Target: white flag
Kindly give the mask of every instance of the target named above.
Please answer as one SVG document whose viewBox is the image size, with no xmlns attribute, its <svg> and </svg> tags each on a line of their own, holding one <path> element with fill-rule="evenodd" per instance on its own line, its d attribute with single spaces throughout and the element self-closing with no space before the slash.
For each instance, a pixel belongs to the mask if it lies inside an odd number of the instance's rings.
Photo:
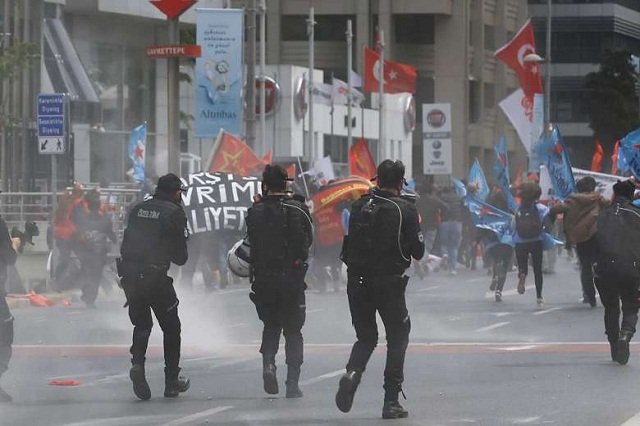
<svg viewBox="0 0 640 426">
<path fill-rule="evenodd" d="M 305 173 L 315 177 L 316 181 L 321 185 L 326 185 L 331 180 L 335 179 L 335 175 L 332 162 L 332 161 L 329 155 L 315 162 L 313 168 Z"/>
<path fill-rule="evenodd" d="M 533 128 L 532 117 L 533 119 L 533 105 L 527 105 L 530 103 L 527 99 L 522 89 L 518 89 L 506 98 L 501 101 L 499 105 L 514 127 L 518 134 L 523 145 L 528 153 L 530 153 L 531 147 L 531 139 Z"/>
<path fill-rule="evenodd" d="M 334 78 L 333 81 L 333 94 L 334 104 L 339 105 L 346 105 L 348 102 L 348 84 L 341 80 Z M 351 92 L 352 105 L 360 106 L 364 102 L 365 98 L 363 94 L 357 90 L 352 87 Z"/>
<path fill-rule="evenodd" d="M 351 78 L 351 81 L 352 87 L 359 88 L 363 87 L 362 86 L 362 77 L 358 74 L 355 72 L 351 70 L 349 70 L 349 74 Z"/>
<path fill-rule="evenodd" d="M 313 99 L 314 103 L 324 104 L 328 106 L 332 106 L 333 86 L 328 84 L 314 82 L 313 87 Z"/>
</svg>

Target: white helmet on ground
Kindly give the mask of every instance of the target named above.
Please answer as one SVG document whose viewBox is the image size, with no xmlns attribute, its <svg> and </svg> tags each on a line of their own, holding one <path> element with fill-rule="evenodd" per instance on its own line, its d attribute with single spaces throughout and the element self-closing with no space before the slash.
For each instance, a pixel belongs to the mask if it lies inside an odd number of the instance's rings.
<svg viewBox="0 0 640 426">
<path fill-rule="evenodd" d="M 250 244 L 246 238 L 235 243 L 228 253 L 227 260 L 229 270 L 238 277 L 246 278 L 250 276 L 251 272 L 250 257 Z"/>
</svg>

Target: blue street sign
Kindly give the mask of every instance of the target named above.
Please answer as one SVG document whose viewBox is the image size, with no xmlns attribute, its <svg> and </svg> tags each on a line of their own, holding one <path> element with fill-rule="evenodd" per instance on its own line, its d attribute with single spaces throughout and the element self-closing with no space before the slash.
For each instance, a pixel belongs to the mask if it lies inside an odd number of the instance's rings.
<svg viewBox="0 0 640 426">
<path fill-rule="evenodd" d="M 63 154 L 65 151 L 65 141 L 66 131 L 65 127 L 66 119 L 66 111 L 65 107 L 66 101 L 64 94 L 38 94 L 38 115 L 37 119 L 38 127 L 38 150 L 40 154 Z"/>
</svg>

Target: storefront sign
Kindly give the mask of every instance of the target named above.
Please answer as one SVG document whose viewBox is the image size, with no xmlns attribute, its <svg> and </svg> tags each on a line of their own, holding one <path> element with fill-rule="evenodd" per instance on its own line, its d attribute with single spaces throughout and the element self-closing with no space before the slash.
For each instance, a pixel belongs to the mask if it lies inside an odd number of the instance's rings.
<svg viewBox="0 0 640 426">
<path fill-rule="evenodd" d="M 436 175 L 441 174 L 452 174 L 452 157 L 451 114 L 451 104 L 423 104 L 423 164 L 424 174 Z"/>
<path fill-rule="evenodd" d="M 168 46 L 153 46 L 145 48 L 145 54 L 147 57 L 158 58 L 179 58 L 183 57 L 192 58 L 196 58 L 201 56 L 201 47 L 197 45 L 170 45 Z"/>
</svg>

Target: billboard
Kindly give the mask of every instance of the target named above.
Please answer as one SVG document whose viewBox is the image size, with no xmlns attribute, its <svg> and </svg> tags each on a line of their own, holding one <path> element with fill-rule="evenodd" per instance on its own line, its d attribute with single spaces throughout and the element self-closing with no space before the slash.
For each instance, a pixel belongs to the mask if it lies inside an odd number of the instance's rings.
<svg viewBox="0 0 640 426">
<path fill-rule="evenodd" d="M 446 174 L 452 174 L 452 139 L 451 108 L 451 104 L 423 104 L 423 173 L 431 175 Z"/>
<path fill-rule="evenodd" d="M 196 60 L 195 83 L 196 96 L 195 127 L 196 136 L 203 137 L 216 138 L 221 129 L 235 135 L 240 135 L 242 130 L 243 108 L 242 100 L 243 78 L 243 21 L 244 11 L 240 9 L 196 9 L 196 31 L 197 43 L 202 49 L 202 56 Z"/>
</svg>

